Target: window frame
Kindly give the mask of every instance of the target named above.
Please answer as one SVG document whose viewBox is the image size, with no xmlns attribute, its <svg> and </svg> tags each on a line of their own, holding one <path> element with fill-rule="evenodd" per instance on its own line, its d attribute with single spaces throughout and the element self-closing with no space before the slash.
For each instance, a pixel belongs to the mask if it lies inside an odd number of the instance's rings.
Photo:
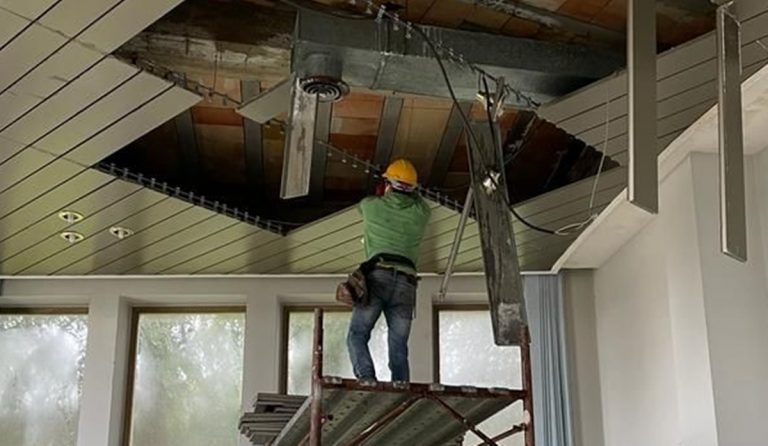
<svg viewBox="0 0 768 446">
<path fill-rule="evenodd" d="M 125 373 L 126 377 L 125 398 L 121 445 L 130 446 L 133 417 L 133 407 L 138 338 L 139 321 L 142 314 L 232 314 L 241 313 L 247 318 L 246 305 L 224 305 L 222 306 L 143 306 L 132 307 L 130 317 L 128 355 Z"/>
<path fill-rule="evenodd" d="M 316 308 L 322 309 L 326 313 L 337 313 L 352 312 L 352 308 L 344 305 L 338 304 L 306 305 L 298 304 L 283 304 L 281 307 L 281 319 L 279 347 L 279 363 L 278 374 L 279 378 L 278 389 L 278 393 L 283 394 L 287 394 L 288 382 L 288 349 L 290 325 L 290 317 L 291 313 L 313 313 Z"/>
<path fill-rule="evenodd" d="M 59 307 L 59 306 L 44 307 L 14 306 L 0 306 L 0 315 L 70 315 L 89 315 L 88 306 Z"/>
</svg>

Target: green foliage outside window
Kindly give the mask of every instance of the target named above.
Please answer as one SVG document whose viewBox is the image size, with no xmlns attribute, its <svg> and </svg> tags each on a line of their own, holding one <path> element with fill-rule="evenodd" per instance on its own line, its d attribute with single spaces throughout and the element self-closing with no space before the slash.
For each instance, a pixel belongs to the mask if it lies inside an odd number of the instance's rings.
<svg viewBox="0 0 768 446">
<path fill-rule="evenodd" d="M 81 394 L 86 351 L 87 315 L 66 315 L 2 314 L 0 318 L 0 444 L 18 446 L 72 446 L 76 444 L 80 398 Z"/>
<path fill-rule="evenodd" d="M 236 446 L 239 441 L 238 422 L 241 412 L 244 334 L 245 326 L 244 314 L 156 314 L 144 313 L 139 318 L 132 413 L 131 444 L 137 446 L 159 445 L 168 446 Z"/>
</svg>

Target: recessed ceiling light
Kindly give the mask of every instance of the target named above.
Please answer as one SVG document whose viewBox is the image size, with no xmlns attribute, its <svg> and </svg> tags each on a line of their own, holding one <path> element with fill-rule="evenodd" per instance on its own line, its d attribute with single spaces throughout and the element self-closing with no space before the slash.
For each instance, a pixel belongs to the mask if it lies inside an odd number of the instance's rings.
<svg viewBox="0 0 768 446">
<path fill-rule="evenodd" d="M 83 240 L 85 238 L 84 237 L 81 233 L 73 231 L 65 231 L 60 234 L 61 238 L 72 244 L 76 243 Z"/>
<path fill-rule="evenodd" d="M 75 211 L 69 210 L 64 210 L 58 213 L 58 217 L 69 224 L 73 224 L 82 220 L 83 219 L 83 215 Z"/>
<path fill-rule="evenodd" d="M 134 232 L 133 231 L 129 229 L 124 227 L 115 226 L 110 228 L 110 233 L 114 236 L 121 240 L 126 238 L 134 234 Z"/>
</svg>

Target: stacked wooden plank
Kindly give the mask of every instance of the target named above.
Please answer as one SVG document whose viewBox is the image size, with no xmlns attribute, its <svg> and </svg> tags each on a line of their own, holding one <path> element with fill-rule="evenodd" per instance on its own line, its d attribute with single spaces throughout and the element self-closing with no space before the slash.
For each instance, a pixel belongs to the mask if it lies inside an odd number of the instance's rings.
<svg viewBox="0 0 768 446">
<path fill-rule="evenodd" d="M 258 393 L 252 404 L 253 411 L 244 413 L 240 420 L 239 426 L 241 434 L 248 438 L 253 445 L 267 445 L 271 443 L 299 410 L 307 398 L 303 396 L 297 396 L 262 393 Z"/>
</svg>

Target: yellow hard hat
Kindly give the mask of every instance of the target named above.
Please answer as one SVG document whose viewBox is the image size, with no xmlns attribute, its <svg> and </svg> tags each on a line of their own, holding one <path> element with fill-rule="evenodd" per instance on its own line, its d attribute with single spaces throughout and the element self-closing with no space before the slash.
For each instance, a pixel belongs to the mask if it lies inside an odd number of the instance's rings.
<svg viewBox="0 0 768 446">
<path fill-rule="evenodd" d="M 394 181 L 415 187 L 418 183 L 418 175 L 416 169 L 412 163 L 405 159 L 399 159 L 392 162 L 388 167 L 384 175 L 387 180 Z"/>
</svg>

